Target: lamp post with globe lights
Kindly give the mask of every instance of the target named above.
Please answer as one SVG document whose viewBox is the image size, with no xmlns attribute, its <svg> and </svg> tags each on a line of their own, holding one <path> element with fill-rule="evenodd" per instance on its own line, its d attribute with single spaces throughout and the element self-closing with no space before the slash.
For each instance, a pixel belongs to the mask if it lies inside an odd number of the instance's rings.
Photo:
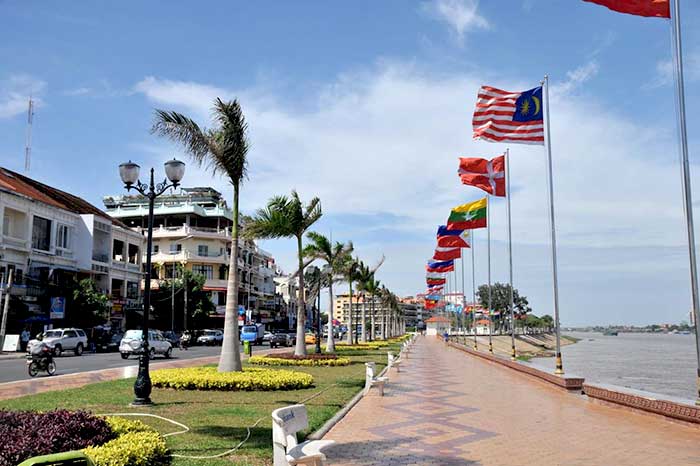
<svg viewBox="0 0 700 466">
<path fill-rule="evenodd" d="M 129 191 L 133 188 L 149 200 L 146 263 L 144 291 L 144 305 L 142 331 L 142 341 L 139 362 L 138 374 L 134 386 L 135 398 L 131 405 L 148 405 L 152 404 L 150 397 L 152 386 L 149 371 L 149 343 L 148 339 L 149 329 L 150 295 L 152 236 L 154 213 L 154 200 L 168 189 L 177 187 L 183 178 L 185 170 L 185 164 L 179 160 L 173 159 L 164 164 L 165 172 L 167 179 L 160 183 L 154 183 L 154 169 L 150 168 L 150 180 L 148 184 L 140 182 L 139 177 L 140 166 L 130 161 L 119 165 L 119 173 L 124 186 Z"/>
</svg>

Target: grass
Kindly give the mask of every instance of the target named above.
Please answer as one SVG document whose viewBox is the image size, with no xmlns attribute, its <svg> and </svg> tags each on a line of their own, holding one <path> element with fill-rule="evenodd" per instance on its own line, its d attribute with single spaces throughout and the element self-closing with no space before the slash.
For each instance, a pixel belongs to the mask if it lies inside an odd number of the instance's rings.
<svg viewBox="0 0 700 466">
<path fill-rule="evenodd" d="M 151 397 L 156 404 L 148 408 L 132 408 L 128 406 L 133 398 L 133 378 L 92 384 L 81 388 L 50 392 L 0 401 L 0 409 L 26 410 L 85 409 L 97 414 L 145 412 L 170 418 L 190 427 L 190 432 L 166 438 L 170 453 L 195 456 L 216 455 L 234 447 L 247 436 L 247 428 L 260 421 L 251 431 L 250 437 L 241 448 L 229 457 L 208 460 L 173 458 L 173 466 L 228 465 L 272 465 L 271 411 L 287 405 L 303 402 L 307 406 L 309 417 L 309 429 L 302 435 L 307 435 L 321 427 L 364 386 L 365 371 L 364 362 L 375 361 L 380 370 L 387 364 L 386 350 L 398 351 L 398 343 L 386 348 L 342 354 L 353 361 L 349 366 L 333 367 L 300 367 L 293 370 L 311 374 L 314 378 L 314 387 L 300 390 L 264 392 L 234 392 L 175 390 L 154 388 Z M 140 419 L 164 433 L 176 431 L 178 427 L 156 419 L 144 417 Z"/>
</svg>

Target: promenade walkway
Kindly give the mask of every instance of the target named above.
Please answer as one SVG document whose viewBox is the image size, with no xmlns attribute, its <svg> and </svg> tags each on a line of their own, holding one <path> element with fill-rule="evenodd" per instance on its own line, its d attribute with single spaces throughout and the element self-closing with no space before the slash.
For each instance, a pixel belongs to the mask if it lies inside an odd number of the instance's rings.
<svg viewBox="0 0 700 466">
<path fill-rule="evenodd" d="M 660 417 L 591 401 L 580 395 L 569 393 L 528 376 L 465 354 L 431 337 L 419 337 L 409 359 L 403 363 L 399 375 L 392 371 L 384 398 L 371 391 L 324 438 L 336 440 L 337 445 L 326 450 L 330 464 L 353 466 L 386 465 L 482 465 L 486 466 L 515 465 L 619 466 L 700 465 L 700 428 L 670 421 Z"/>
</svg>

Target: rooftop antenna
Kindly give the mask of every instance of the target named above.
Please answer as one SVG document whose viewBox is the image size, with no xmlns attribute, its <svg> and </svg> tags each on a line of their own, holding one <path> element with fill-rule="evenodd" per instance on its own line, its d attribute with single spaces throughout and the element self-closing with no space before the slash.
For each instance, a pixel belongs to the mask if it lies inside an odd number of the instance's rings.
<svg viewBox="0 0 700 466">
<path fill-rule="evenodd" d="M 25 157 L 25 172 L 28 173 L 30 169 L 31 153 L 32 127 L 34 112 L 34 103 L 31 95 L 30 94 L 28 105 L 27 123 L 28 123 L 26 136 Z"/>
</svg>

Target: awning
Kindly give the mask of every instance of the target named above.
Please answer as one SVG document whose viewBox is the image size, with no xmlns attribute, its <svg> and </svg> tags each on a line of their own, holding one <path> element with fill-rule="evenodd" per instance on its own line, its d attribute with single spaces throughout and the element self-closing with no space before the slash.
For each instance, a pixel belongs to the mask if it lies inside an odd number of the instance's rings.
<svg viewBox="0 0 700 466">
<path fill-rule="evenodd" d="M 222 287 L 204 286 L 203 289 L 205 291 L 211 291 L 226 292 L 228 288 Z"/>
</svg>

